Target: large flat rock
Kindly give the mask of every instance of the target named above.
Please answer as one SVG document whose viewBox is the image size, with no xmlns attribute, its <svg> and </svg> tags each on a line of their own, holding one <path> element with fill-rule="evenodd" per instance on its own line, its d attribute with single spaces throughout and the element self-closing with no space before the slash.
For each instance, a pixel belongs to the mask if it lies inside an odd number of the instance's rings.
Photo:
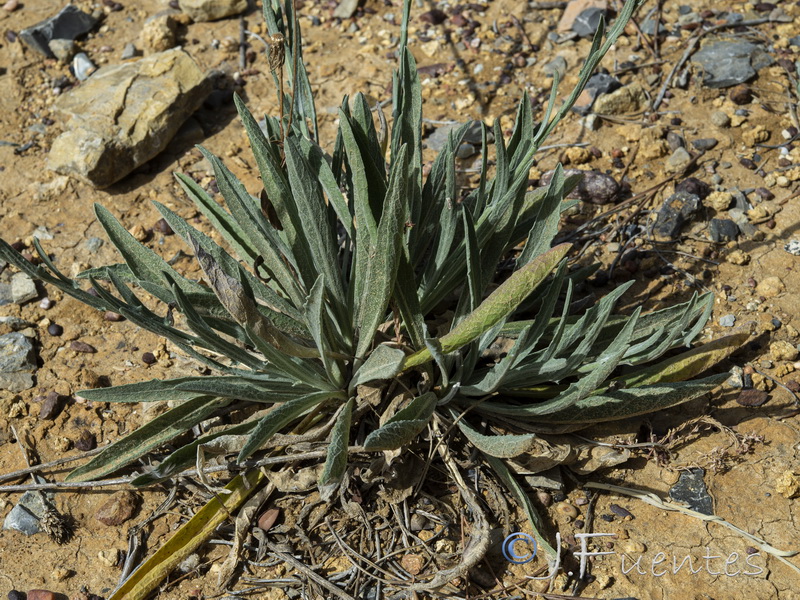
<svg viewBox="0 0 800 600">
<path fill-rule="evenodd" d="M 71 117 L 66 129 L 53 143 L 48 160 L 48 168 L 58 173 L 78 177 L 98 187 L 105 187 L 114 183 L 161 152 L 189 116 L 198 109 L 211 89 L 210 83 L 194 60 L 181 49 L 171 49 L 134 62 L 101 68 L 86 81 L 60 98 L 55 105 L 57 110 Z"/>
</svg>

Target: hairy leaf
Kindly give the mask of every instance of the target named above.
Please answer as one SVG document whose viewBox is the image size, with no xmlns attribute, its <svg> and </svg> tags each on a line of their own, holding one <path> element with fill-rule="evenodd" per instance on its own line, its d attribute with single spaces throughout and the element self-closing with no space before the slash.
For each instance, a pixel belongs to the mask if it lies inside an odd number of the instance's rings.
<svg viewBox="0 0 800 600">
<path fill-rule="evenodd" d="M 331 434 L 331 440 L 328 447 L 328 453 L 324 468 L 318 482 L 320 497 L 323 501 L 328 502 L 342 481 L 347 467 L 348 457 L 348 448 L 353 409 L 356 401 L 351 397 L 339 413 Z"/>
<path fill-rule="evenodd" d="M 252 432 L 236 459 L 240 462 L 245 460 L 262 446 L 276 433 L 308 412 L 326 401 L 337 397 L 341 398 L 342 394 L 338 392 L 315 392 L 289 401 L 276 407 L 260 420 L 258 424 Z"/>
<path fill-rule="evenodd" d="M 415 398 L 405 407 L 388 420 L 378 429 L 370 433 L 363 442 L 365 451 L 393 450 L 411 442 L 428 424 L 436 407 L 438 400 L 437 396 L 430 391 L 420 396 Z"/>
<path fill-rule="evenodd" d="M 371 381 L 380 380 L 389 380 L 396 376 L 400 371 L 405 355 L 403 351 L 385 344 L 381 344 L 372 351 L 367 359 L 358 369 L 353 375 L 350 384 L 351 393 L 357 386 Z"/>
<path fill-rule="evenodd" d="M 499 458 L 512 458 L 530 450 L 536 435 L 530 434 L 516 435 L 512 434 L 498 435 L 488 435 L 482 434 L 468 424 L 465 419 L 460 419 L 458 423 L 459 428 L 468 440 L 479 450 L 487 455 Z M 450 410 L 451 415 L 454 419 L 458 418 L 458 411 Z"/>
<path fill-rule="evenodd" d="M 178 435 L 190 429 L 230 403 L 229 399 L 220 399 L 204 396 L 191 399 L 164 413 L 114 443 L 86 464 L 72 471 L 67 477 L 66 481 L 90 481 L 100 479 L 164 444 Z"/>
</svg>

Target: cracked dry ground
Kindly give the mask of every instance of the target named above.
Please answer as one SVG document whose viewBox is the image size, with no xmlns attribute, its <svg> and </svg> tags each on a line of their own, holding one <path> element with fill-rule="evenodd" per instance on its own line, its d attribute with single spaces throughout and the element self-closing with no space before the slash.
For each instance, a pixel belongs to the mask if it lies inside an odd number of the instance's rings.
<svg viewBox="0 0 800 600">
<path fill-rule="evenodd" d="M 581 261 L 598 260 L 610 278 L 582 291 L 599 297 L 621 281 L 635 280 L 622 308 L 629 311 L 637 302 L 654 309 L 686 298 L 697 288 L 716 292 L 715 310 L 703 337 L 708 339 L 738 329 L 753 331 L 752 341 L 724 367 L 752 365 L 755 385 L 770 395 L 758 408 L 740 405 L 738 389 L 726 386 L 707 398 L 664 413 L 584 431 L 582 436 L 604 441 L 643 441 L 706 414 L 730 431 L 702 421 L 680 433 L 668 457 L 637 448 L 627 462 L 582 478 L 650 491 L 664 499 L 683 470 L 702 466 L 716 515 L 784 551 L 797 548 L 797 508 L 785 479 L 797 470 L 799 432 L 793 396 L 771 380 L 792 383 L 796 359 L 769 353 L 772 342 L 800 343 L 797 309 L 800 258 L 783 250 L 800 225 L 800 200 L 793 196 L 799 184 L 788 175 L 800 154 L 753 146 L 782 144 L 782 132 L 792 127 L 793 85 L 780 63 L 764 68 L 749 85 L 753 98 L 746 104 L 747 116 L 722 129 L 708 118 L 717 110 L 737 116 L 727 90 L 705 88 L 696 69 L 684 89 L 673 87 L 656 112 L 650 109 L 668 73 L 685 52 L 693 28 L 660 38 L 656 48 L 632 28 L 601 63 L 623 83 L 640 82 L 650 103 L 634 113 L 606 116 L 597 131 L 585 130 L 578 115 L 571 115 L 547 143 L 586 144 L 581 151 L 562 147 L 543 152 L 534 179 L 561 160 L 606 172 L 626 183 L 632 193 L 641 193 L 668 179 L 669 132 L 689 140 L 715 138 L 719 143 L 700 157 L 693 175 L 724 190 L 768 187 L 774 197 L 758 204 L 750 235 L 725 244 L 708 241 L 709 220 L 721 212 L 707 206 L 682 230 L 679 242 L 656 246 L 645 236 L 625 237 L 627 223 L 646 223 L 683 175 L 596 224 L 597 235 L 583 238 Z M 174 141 L 164 153 L 105 191 L 46 171 L 47 150 L 64 124 L 52 109 L 51 81 L 67 69 L 3 38 L 0 49 L 0 140 L 35 145 L 17 155 L 11 145 L 0 146 L 0 237 L 30 246 L 30 235 L 41 226 L 53 235 L 44 244 L 65 274 L 118 261 L 111 244 L 87 244 L 87 239 L 105 237 L 91 210 L 95 201 L 110 209 L 129 229 L 152 230 L 159 216 L 149 201 L 155 198 L 186 218 L 197 214 L 171 177 L 174 170 L 192 174 L 206 187 L 212 178 L 190 134 Z M 50 391 L 68 397 L 103 380 L 116 384 L 194 373 L 194 366 L 162 341 L 124 321 L 115 323 L 52 290 L 41 289 L 37 301 L 0 307 L 0 314 L 29 320 L 40 360 L 34 387 L 16 394 L 0 390 L 0 474 L 26 467 L 12 427 L 43 463 L 79 452 L 80 440 L 92 435 L 101 446 L 132 430 L 148 417 L 147 407 L 91 404 L 72 398 L 54 419 L 40 418 L 43 399 Z M 753 555 L 753 544 L 725 528 L 607 492 L 587 503 L 589 492 L 566 476 L 565 502 L 579 511 L 577 517 L 558 500 L 543 511 L 552 537 L 556 531 L 570 544 L 593 506 L 593 532 L 618 534 L 591 547 L 612 553 L 593 560 L 593 580 L 579 592 L 585 597 L 797 599 L 800 573 L 762 552 Z M 569 90 L 590 43 L 585 39 L 554 44 L 550 36 L 562 14 L 561 4 L 499 2 L 441 3 L 446 18 L 436 25 L 418 15 L 436 6 L 414 7 L 410 45 L 422 69 L 424 108 L 429 132 L 451 120 L 480 119 L 509 130 L 521 91 L 528 90 L 540 112 L 551 85 L 542 68 L 561 55 L 567 64 L 561 89 Z M 46 537 L 0 530 L 0 592 L 45 588 L 73 598 L 84 588 L 105 597 L 115 586 L 130 527 L 142 522 L 167 497 L 164 489 L 139 490 L 135 516 L 120 526 L 107 526 L 96 518 L 111 489 L 57 493 L 56 506 L 75 520 L 75 539 L 60 547 Z M 335 4 L 306 2 L 301 10 L 311 82 L 316 91 L 324 139 L 330 139 L 341 95 L 362 91 L 374 101 L 387 101 L 401 7 L 398 0 L 366 1 L 353 18 L 340 23 L 331 17 Z M 203 107 L 196 116 L 204 146 L 223 157 L 251 191 L 259 189 L 257 173 L 232 103 Z M 166 7 L 161 2 L 143 0 L 106 15 L 105 28 L 79 43 L 98 62 L 116 63 L 125 42 L 136 41 L 145 19 Z M 203 68 L 236 71 L 238 26 L 238 21 L 190 24 L 181 33 L 183 46 Z M 798 5 L 779 3 L 790 19 L 727 33 L 762 44 L 777 59 L 797 61 L 799 49 L 786 41 L 800 32 Z M 170 599 L 212 594 L 223 547 L 208 546 L 200 553 L 200 567 L 165 587 L 159 597 Z M 274 93 L 265 58 L 260 51 L 242 88 L 252 112 L 274 112 Z M 182 488 L 179 500 L 166 515 L 147 525 L 149 550 L 158 547 L 200 502 L 191 488 Z M 494 574 L 509 588 L 490 597 L 521 597 L 540 588 L 524 579 L 539 563 L 516 566 L 495 559 Z M 685 0 L 690 10 L 717 24 L 731 11 L 753 19 L 765 17 L 764 6 L 742 3 L 719 4 Z M 16 12 L 0 11 L 0 29 L 17 31 L 51 14 L 51 2 L 29 0 Z M 154 230 L 147 243 L 182 270 L 194 270 L 178 239 Z M 563 224 L 570 231 L 612 207 L 583 203 Z M 672 29 L 686 10 L 671 0 L 662 4 L 661 19 Z M 463 161 L 462 185 L 475 185 L 474 156 Z M 256 572 L 258 577 L 290 577 L 292 569 L 281 566 Z M 20 494 L 2 493 L 0 517 L 8 513 Z M 246 15 L 249 29 L 263 32 L 257 11 Z M 326 565 L 328 574 L 351 567 L 341 558 Z M 261 598 L 287 598 L 284 588 L 258 593 Z M 96 353 L 76 352 L 72 341 L 90 344 Z M 694 570 L 671 571 L 690 555 Z M 758 152 L 764 174 L 747 167 Z M 47 311 L 39 305 L 45 294 L 55 303 Z M 656 4 L 650 2 L 638 13 L 640 22 Z M 286 504 L 288 512 L 307 496 L 299 495 Z M 52 323 L 64 327 L 60 336 L 47 332 Z M 622 255 L 629 241 L 637 253 Z"/>
</svg>

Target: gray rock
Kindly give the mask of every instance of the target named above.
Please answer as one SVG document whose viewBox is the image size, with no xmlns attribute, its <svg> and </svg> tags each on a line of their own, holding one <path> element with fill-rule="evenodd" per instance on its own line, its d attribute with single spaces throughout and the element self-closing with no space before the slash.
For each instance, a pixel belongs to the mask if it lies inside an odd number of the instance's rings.
<svg viewBox="0 0 800 600">
<path fill-rule="evenodd" d="M 478 149 L 473 145 L 469 143 L 461 143 L 456 152 L 456 157 L 460 159 L 466 159 L 471 157 L 478 153 Z"/>
<path fill-rule="evenodd" d="M 619 192 L 620 186 L 614 178 L 607 174 L 596 171 L 585 171 L 577 169 L 566 169 L 564 172 L 565 177 L 576 176 L 581 176 L 581 180 L 575 188 L 566 198 L 577 199 L 596 204 L 605 204 L 614 201 Z M 553 171 L 551 170 L 544 173 L 540 181 L 540 186 L 547 186 L 552 179 Z"/>
<path fill-rule="evenodd" d="M 75 54 L 77 48 L 75 43 L 73 40 L 61 39 L 53 39 L 48 42 L 48 47 L 54 56 L 60 61 L 65 64 L 69 62 Z"/>
<path fill-rule="evenodd" d="M 729 189 L 729 193 L 731 193 L 733 201 L 733 207 L 740 210 L 744 212 L 751 210 L 753 207 L 747 199 L 746 195 L 740 190 L 735 188 Z"/>
<path fill-rule="evenodd" d="M 733 207 L 727 211 L 730 219 L 736 223 L 742 235 L 748 238 L 752 238 L 758 231 L 755 225 L 750 222 L 746 215 L 746 210 L 738 207 Z"/>
<path fill-rule="evenodd" d="M 735 315 L 729 314 L 724 316 L 720 317 L 719 322 L 720 326 L 725 327 L 732 327 L 735 325 L 736 319 Z"/>
<path fill-rule="evenodd" d="M 677 172 L 681 171 L 691 162 L 692 158 L 688 151 L 682 146 L 676 148 L 672 154 L 667 160 L 666 169 L 667 172 Z"/>
<path fill-rule="evenodd" d="M 121 60 L 126 60 L 137 57 L 139 54 L 139 52 L 134 44 L 130 42 L 125 44 L 121 56 Z"/>
<path fill-rule="evenodd" d="M 645 20 L 640 26 L 643 33 L 650 36 L 654 35 L 656 27 L 656 19 L 652 17 Z M 665 35 L 668 33 L 668 29 L 664 26 L 663 21 L 659 20 L 658 29 L 658 35 Z"/>
<path fill-rule="evenodd" d="M 674 78 L 673 83 L 673 88 L 683 89 L 687 89 L 689 82 L 691 74 L 689 68 L 685 68 L 680 71 L 678 75 Z"/>
<path fill-rule="evenodd" d="M 202 103 L 210 89 L 210 83 L 193 59 L 181 49 L 173 49 L 140 60 L 102 68 L 83 84 L 62 95 L 54 107 L 71 118 L 66 130 L 53 142 L 48 160 L 48 167 L 59 174 L 76 176 L 99 187 L 111 185 L 162 151 L 183 123 Z"/>
<path fill-rule="evenodd" d="M 597 73 L 588 80 L 583 93 L 572 110 L 578 114 L 585 115 L 589 113 L 596 98 L 601 95 L 608 94 L 622 87 L 622 83 L 614 77 L 604 73 Z"/>
<path fill-rule="evenodd" d="M 719 219 L 713 218 L 709 224 L 709 236 L 712 241 L 717 242 L 723 242 L 734 241 L 737 239 L 739 232 L 739 227 L 733 220 L 727 219 Z"/>
<path fill-rule="evenodd" d="M 96 23 L 96 19 L 82 11 L 73 5 L 67 5 L 56 15 L 21 31 L 20 36 L 23 42 L 33 49 L 47 57 L 55 57 L 49 46 L 49 42 L 56 39 L 67 40 L 74 40 L 92 30 Z"/>
<path fill-rule="evenodd" d="M 718 140 L 715 138 L 699 138 L 701 139 L 696 139 L 691 142 L 692 146 L 699 151 L 707 151 L 712 149 L 718 144 Z"/>
<path fill-rule="evenodd" d="M 697 12 L 690 12 L 680 15 L 676 23 L 680 26 L 688 25 L 696 23 L 702 23 L 702 18 Z"/>
<path fill-rule="evenodd" d="M 800 256 L 800 240 L 792 240 L 784 245 L 784 249 L 786 252 L 795 256 Z"/>
<path fill-rule="evenodd" d="M 2 316 L 0 319 L 0 328 L 5 329 L 9 329 L 12 331 L 20 331 L 30 327 L 34 327 L 34 324 L 18 317 L 12 316 Z"/>
<path fill-rule="evenodd" d="M 653 233 L 657 241 L 667 241 L 674 240 L 679 234 L 682 228 L 694 215 L 699 210 L 701 203 L 699 196 L 678 191 L 666 199 L 657 214 L 656 222 L 653 227 Z"/>
<path fill-rule="evenodd" d="M 97 71 L 97 67 L 85 53 L 81 52 L 76 54 L 72 62 L 72 69 L 76 77 L 80 81 L 84 81 Z"/>
<path fill-rule="evenodd" d="M 601 20 L 605 15 L 605 9 L 597 7 L 590 7 L 580 13 L 576 18 L 572 25 L 572 31 L 582 37 L 593 37 L 599 26 Z"/>
<path fill-rule="evenodd" d="M 40 225 L 32 232 L 31 236 L 41 241 L 53 240 L 54 238 L 53 234 L 48 230 L 46 226 Z"/>
<path fill-rule="evenodd" d="M 206 21 L 213 21 L 227 17 L 237 15 L 247 10 L 248 3 L 247 0 L 179 0 L 179 6 L 182 11 L 190 16 L 195 22 Z M 357 7 L 358 2 L 354 3 Z"/>
<path fill-rule="evenodd" d="M 27 274 L 20 272 L 13 275 L 11 279 L 11 291 L 13 302 L 20 305 L 37 297 L 38 293 L 35 283 Z"/>
<path fill-rule="evenodd" d="M 28 131 L 42 135 L 46 133 L 47 130 L 45 125 L 41 123 L 34 123 L 34 124 L 29 127 L 28 126 Z"/>
<path fill-rule="evenodd" d="M 694 511 L 707 515 L 713 515 L 713 501 L 707 490 L 706 484 L 703 479 L 705 472 L 702 468 L 696 467 L 681 472 L 678 482 L 674 484 L 669 491 L 669 495 L 671 499 L 684 504 Z"/>
<path fill-rule="evenodd" d="M 757 45 L 746 42 L 718 41 L 705 46 L 692 57 L 692 61 L 698 64 L 704 71 L 703 85 L 713 88 L 725 88 L 749 81 L 755 77 L 758 70 L 772 63 L 772 58 Z"/>
<path fill-rule="evenodd" d="M 670 147 L 674 151 L 680 148 L 684 148 L 686 145 L 684 138 L 679 134 L 673 131 L 669 131 L 667 135 L 667 141 Z"/>
<path fill-rule="evenodd" d="M 451 123 L 437 128 L 425 141 L 428 148 L 438 152 L 444 148 L 448 141 L 450 133 L 455 131 L 464 124 L 461 123 Z M 470 123 L 462 139 L 462 143 L 470 144 L 476 147 L 480 147 L 482 140 L 482 131 L 481 122 L 473 120 L 468 123 Z M 492 132 L 487 132 L 487 142 L 493 140 Z"/>
<path fill-rule="evenodd" d="M 36 369 L 36 359 L 32 342 L 21 333 L 16 331 L 0 336 L 0 390 L 6 390 L 12 392 L 20 392 L 33 386 L 32 374 Z"/>
<path fill-rule="evenodd" d="M 13 303 L 13 298 L 10 284 L 4 283 L 0 283 L 0 306 L 2 306 Z"/>
<path fill-rule="evenodd" d="M 717 127 L 723 128 L 727 128 L 731 122 L 730 118 L 726 112 L 720 111 L 715 111 L 711 114 L 710 119 L 711 123 Z"/>
<path fill-rule="evenodd" d="M 85 240 L 84 244 L 86 248 L 90 253 L 94 253 L 101 248 L 104 243 L 103 239 L 96 237 L 91 237 Z"/>
<path fill-rule="evenodd" d="M 559 55 L 547 63 L 542 66 L 542 72 L 547 76 L 552 77 L 558 72 L 559 79 L 562 80 L 568 66 L 565 58 Z"/>
<path fill-rule="evenodd" d="M 19 531 L 27 535 L 34 535 L 40 531 L 40 516 L 45 514 L 49 507 L 41 493 L 32 491 L 29 491 L 24 493 L 17 503 L 5 518 L 3 525 L 3 530 L 14 530 Z"/>
</svg>

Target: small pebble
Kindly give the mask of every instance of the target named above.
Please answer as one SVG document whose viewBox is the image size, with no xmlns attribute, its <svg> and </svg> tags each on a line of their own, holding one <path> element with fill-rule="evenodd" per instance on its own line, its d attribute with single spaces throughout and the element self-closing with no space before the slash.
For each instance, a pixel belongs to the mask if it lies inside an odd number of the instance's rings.
<svg viewBox="0 0 800 600">
<path fill-rule="evenodd" d="M 718 143 L 718 140 L 715 138 L 699 138 L 701 139 L 696 139 L 691 142 L 692 146 L 696 149 L 700 151 L 705 151 L 713 149 Z"/>
<path fill-rule="evenodd" d="M 150 352 L 146 352 L 142 354 L 142 360 L 145 364 L 150 365 L 151 365 L 157 362 L 157 360 L 154 354 Z"/>
<path fill-rule="evenodd" d="M 3 6 L 3 10 L 10 13 L 11 12 L 15 11 L 19 7 L 19 3 L 18 0 L 8 0 Z"/>
<path fill-rule="evenodd" d="M 420 554 L 406 554 L 400 559 L 400 564 L 403 569 L 412 575 L 415 576 L 419 574 L 425 566 L 425 560 Z"/>
<path fill-rule="evenodd" d="M 51 323 L 47 329 L 49 335 L 54 336 L 61 336 L 64 330 L 63 327 L 55 323 Z"/>
<path fill-rule="evenodd" d="M 741 165 L 750 170 L 754 170 L 758 169 L 756 164 L 753 160 L 746 158 L 741 158 L 739 162 L 740 162 Z"/>
<path fill-rule="evenodd" d="M 753 98 L 753 93 L 749 86 L 745 84 L 741 84 L 732 88 L 728 95 L 734 104 L 743 105 L 752 102 Z"/>
<path fill-rule="evenodd" d="M 720 326 L 725 327 L 734 327 L 736 319 L 735 315 L 730 314 L 724 316 L 719 319 Z"/>
<path fill-rule="evenodd" d="M 75 448 L 79 450 L 84 452 L 92 450 L 97 446 L 96 437 L 87 429 L 83 429 L 80 433 L 78 437 L 74 442 Z"/>
<path fill-rule="evenodd" d="M 424 516 L 418 513 L 414 513 L 411 517 L 409 521 L 409 527 L 411 531 L 418 532 L 427 529 L 430 523 L 428 519 Z"/>
<path fill-rule="evenodd" d="M 55 593 L 51 591 L 42 589 L 33 589 L 28 591 L 27 596 L 27 600 L 57 600 L 57 597 Z"/>
<path fill-rule="evenodd" d="M 54 420 L 60 413 L 63 407 L 63 399 L 56 391 L 50 391 L 42 402 L 40 409 L 39 418 L 41 420 Z"/>
<path fill-rule="evenodd" d="M 12 590 L 8 592 L 8 600 L 26 600 L 26 594 L 23 592 L 16 590 Z"/>
<path fill-rule="evenodd" d="M 275 523 L 280 515 L 280 509 L 276 508 L 270 508 L 263 512 L 259 517 L 257 523 L 258 527 L 264 531 L 268 531 Z"/>
<path fill-rule="evenodd" d="M 76 352 L 81 353 L 94 353 L 97 351 L 94 347 L 87 343 L 79 341 L 72 341 L 70 344 L 70 349 Z"/>
<path fill-rule="evenodd" d="M 696 195 L 702 200 L 708 197 L 711 191 L 711 189 L 709 185 L 703 181 L 695 177 L 688 177 L 675 186 L 675 193 L 683 192 Z"/>
<path fill-rule="evenodd" d="M 710 120 L 713 125 L 717 127 L 724 128 L 730 126 L 731 121 L 729 116 L 725 112 L 721 111 L 716 111 L 711 114 Z"/>
<path fill-rule="evenodd" d="M 128 491 L 121 491 L 115 493 L 99 507 L 95 513 L 95 519 L 108 526 L 113 527 L 118 526 L 133 517 L 139 502 L 139 498 L 135 493 Z"/>
<path fill-rule="evenodd" d="M 47 297 L 46 297 L 40 302 L 39 306 L 41 309 L 46 310 L 51 309 L 54 304 L 54 302 Z"/>
<path fill-rule="evenodd" d="M 775 198 L 775 196 L 769 189 L 762 187 L 754 189 L 754 193 L 758 195 L 763 201 L 769 201 Z"/>
<path fill-rule="evenodd" d="M 124 320 L 123 316 L 115 312 L 107 311 L 104 315 L 104 320 L 112 322 L 118 322 Z"/>
<path fill-rule="evenodd" d="M 646 546 L 642 543 L 629 540 L 622 543 L 622 547 L 623 551 L 629 554 L 643 554 L 646 550 Z"/>
<path fill-rule="evenodd" d="M 136 57 L 138 53 L 138 51 L 134 44 L 129 42 L 124 47 L 121 55 L 121 59 L 124 60 L 130 59 Z"/>
<path fill-rule="evenodd" d="M 580 513 L 576 507 L 566 502 L 562 502 L 557 504 L 555 508 L 557 513 L 561 515 L 570 519 L 576 518 Z"/>
<path fill-rule="evenodd" d="M 626 509 L 616 504 L 612 503 L 609 507 L 612 512 L 618 516 L 627 519 L 633 519 L 634 515 Z"/>
<path fill-rule="evenodd" d="M 770 397 L 768 393 L 764 391 L 755 389 L 747 389 L 740 392 L 736 400 L 738 404 L 748 407 L 757 407 L 762 405 L 768 401 Z"/>
<path fill-rule="evenodd" d="M 418 17 L 420 21 L 433 25 L 438 25 L 444 22 L 447 18 L 447 14 L 443 11 L 439 9 L 433 9 L 426 12 L 421 13 Z"/>
<path fill-rule="evenodd" d="M 156 231 L 166 236 L 172 235 L 174 233 L 172 229 L 168 223 L 165 219 L 161 218 L 155 224 L 153 228 Z"/>
</svg>

